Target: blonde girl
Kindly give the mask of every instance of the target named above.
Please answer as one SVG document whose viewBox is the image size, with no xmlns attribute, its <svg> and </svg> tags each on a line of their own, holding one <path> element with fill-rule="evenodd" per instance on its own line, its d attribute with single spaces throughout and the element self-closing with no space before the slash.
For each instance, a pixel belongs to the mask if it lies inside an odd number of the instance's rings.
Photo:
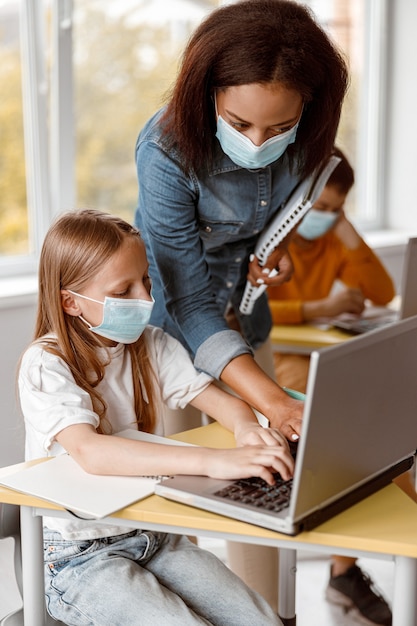
<svg viewBox="0 0 417 626">
<path fill-rule="evenodd" d="M 67 213 L 58 218 L 47 233 L 40 258 L 39 279 L 39 302 L 34 341 L 23 355 L 19 373 L 19 393 L 26 426 L 26 459 L 68 452 L 88 473 L 134 475 L 184 473 L 229 478 L 257 475 L 271 483 L 276 470 L 289 479 L 294 467 L 285 439 L 277 429 L 261 429 L 249 405 L 217 388 L 207 374 L 197 372 L 184 348 L 162 330 L 148 325 L 153 303 L 145 248 L 138 231 L 117 217 L 89 209 Z M 251 590 L 215 556 L 197 547 L 185 537 L 134 529 L 114 523 L 44 517 L 45 594 L 48 612 L 57 620 L 78 626 L 94 624 L 113 626 L 169 624 L 174 625 L 212 624 L 230 626 L 281 624 L 279 619 L 259 595 Z M 113 436 L 128 427 L 163 434 L 162 407 L 179 408 L 189 403 L 213 417 L 236 434 L 236 450 L 165 446 Z"/>
</svg>

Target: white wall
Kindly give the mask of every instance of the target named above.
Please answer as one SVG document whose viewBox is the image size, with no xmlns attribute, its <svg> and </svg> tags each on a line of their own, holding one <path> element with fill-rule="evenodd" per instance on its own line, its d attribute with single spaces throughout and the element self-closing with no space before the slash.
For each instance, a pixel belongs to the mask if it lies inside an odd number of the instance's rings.
<svg viewBox="0 0 417 626">
<path fill-rule="evenodd" d="M 16 382 L 16 374 L 18 362 L 21 354 L 30 341 L 33 333 L 36 304 L 34 294 L 19 298 L 2 298 L 0 304 L 0 320 L 1 338 L 0 361 L 0 396 L 1 400 L 0 427 L 0 466 L 8 465 L 22 461 L 24 457 L 24 436 L 23 423 L 18 408 Z"/>
</svg>

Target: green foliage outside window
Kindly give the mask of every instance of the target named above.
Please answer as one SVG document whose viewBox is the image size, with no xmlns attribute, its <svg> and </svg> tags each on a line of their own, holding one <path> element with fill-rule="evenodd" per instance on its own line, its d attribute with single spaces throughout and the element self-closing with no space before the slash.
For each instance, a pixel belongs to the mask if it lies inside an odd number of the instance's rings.
<svg viewBox="0 0 417 626">
<path fill-rule="evenodd" d="M 151 29 L 144 25 L 132 26 L 122 20 L 109 20 L 102 12 L 89 13 L 86 20 L 75 29 L 75 113 L 77 133 L 76 138 L 76 172 L 79 204 L 117 213 L 131 221 L 136 206 L 137 186 L 134 153 L 137 136 L 146 121 L 162 104 L 164 96 L 175 76 L 179 55 L 184 43 L 172 44 L 169 28 Z M 88 59 L 88 63 L 78 61 L 83 58 Z"/>
<path fill-rule="evenodd" d="M 21 87 L 20 62 L 18 49 L 6 49 L 1 52 L 0 77 L 1 90 L 0 107 L 0 248 L 0 255 L 26 253 L 28 249 L 25 168 L 23 134 L 22 98 Z"/>
</svg>

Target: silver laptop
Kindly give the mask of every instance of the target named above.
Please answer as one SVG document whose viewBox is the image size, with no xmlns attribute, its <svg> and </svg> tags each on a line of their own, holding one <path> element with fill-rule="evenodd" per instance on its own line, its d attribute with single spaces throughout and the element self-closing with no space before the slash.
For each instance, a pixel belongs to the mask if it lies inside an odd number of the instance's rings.
<svg viewBox="0 0 417 626">
<path fill-rule="evenodd" d="M 360 334 L 380 327 L 398 320 L 417 315 L 417 238 L 410 238 L 407 243 L 404 260 L 401 278 L 401 303 L 399 311 L 394 311 L 386 307 L 383 313 L 379 312 L 376 317 L 356 317 L 344 316 L 332 320 L 331 324 L 336 327 L 354 334 Z"/>
<path fill-rule="evenodd" d="M 316 526 L 384 486 L 413 465 L 417 444 L 417 315 L 359 336 L 340 344 L 312 352 L 301 433 L 296 456 L 294 479 L 285 483 L 282 490 L 292 493 L 285 504 L 285 493 L 270 494 L 268 485 L 256 478 L 245 481 L 222 480 L 199 476 L 175 476 L 164 480 L 156 486 L 156 493 L 166 498 L 284 533 L 293 535 Z M 241 496 L 239 491 L 248 481 L 249 494 Z"/>
</svg>

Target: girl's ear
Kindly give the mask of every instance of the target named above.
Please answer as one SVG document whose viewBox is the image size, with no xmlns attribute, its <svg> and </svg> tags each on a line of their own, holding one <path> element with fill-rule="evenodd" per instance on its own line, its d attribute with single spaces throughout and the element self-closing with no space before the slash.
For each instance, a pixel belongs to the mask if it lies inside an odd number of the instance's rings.
<svg viewBox="0 0 417 626">
<path fill-rule="evenodd" d="M 80 308 L 73 295 L 69 291 L 65 290 L 61 290 L 61 299 L 62 307 L 65 313 L 69 315 L 76 316 L 78 317 L 82 312 Z"/>
</svg>

